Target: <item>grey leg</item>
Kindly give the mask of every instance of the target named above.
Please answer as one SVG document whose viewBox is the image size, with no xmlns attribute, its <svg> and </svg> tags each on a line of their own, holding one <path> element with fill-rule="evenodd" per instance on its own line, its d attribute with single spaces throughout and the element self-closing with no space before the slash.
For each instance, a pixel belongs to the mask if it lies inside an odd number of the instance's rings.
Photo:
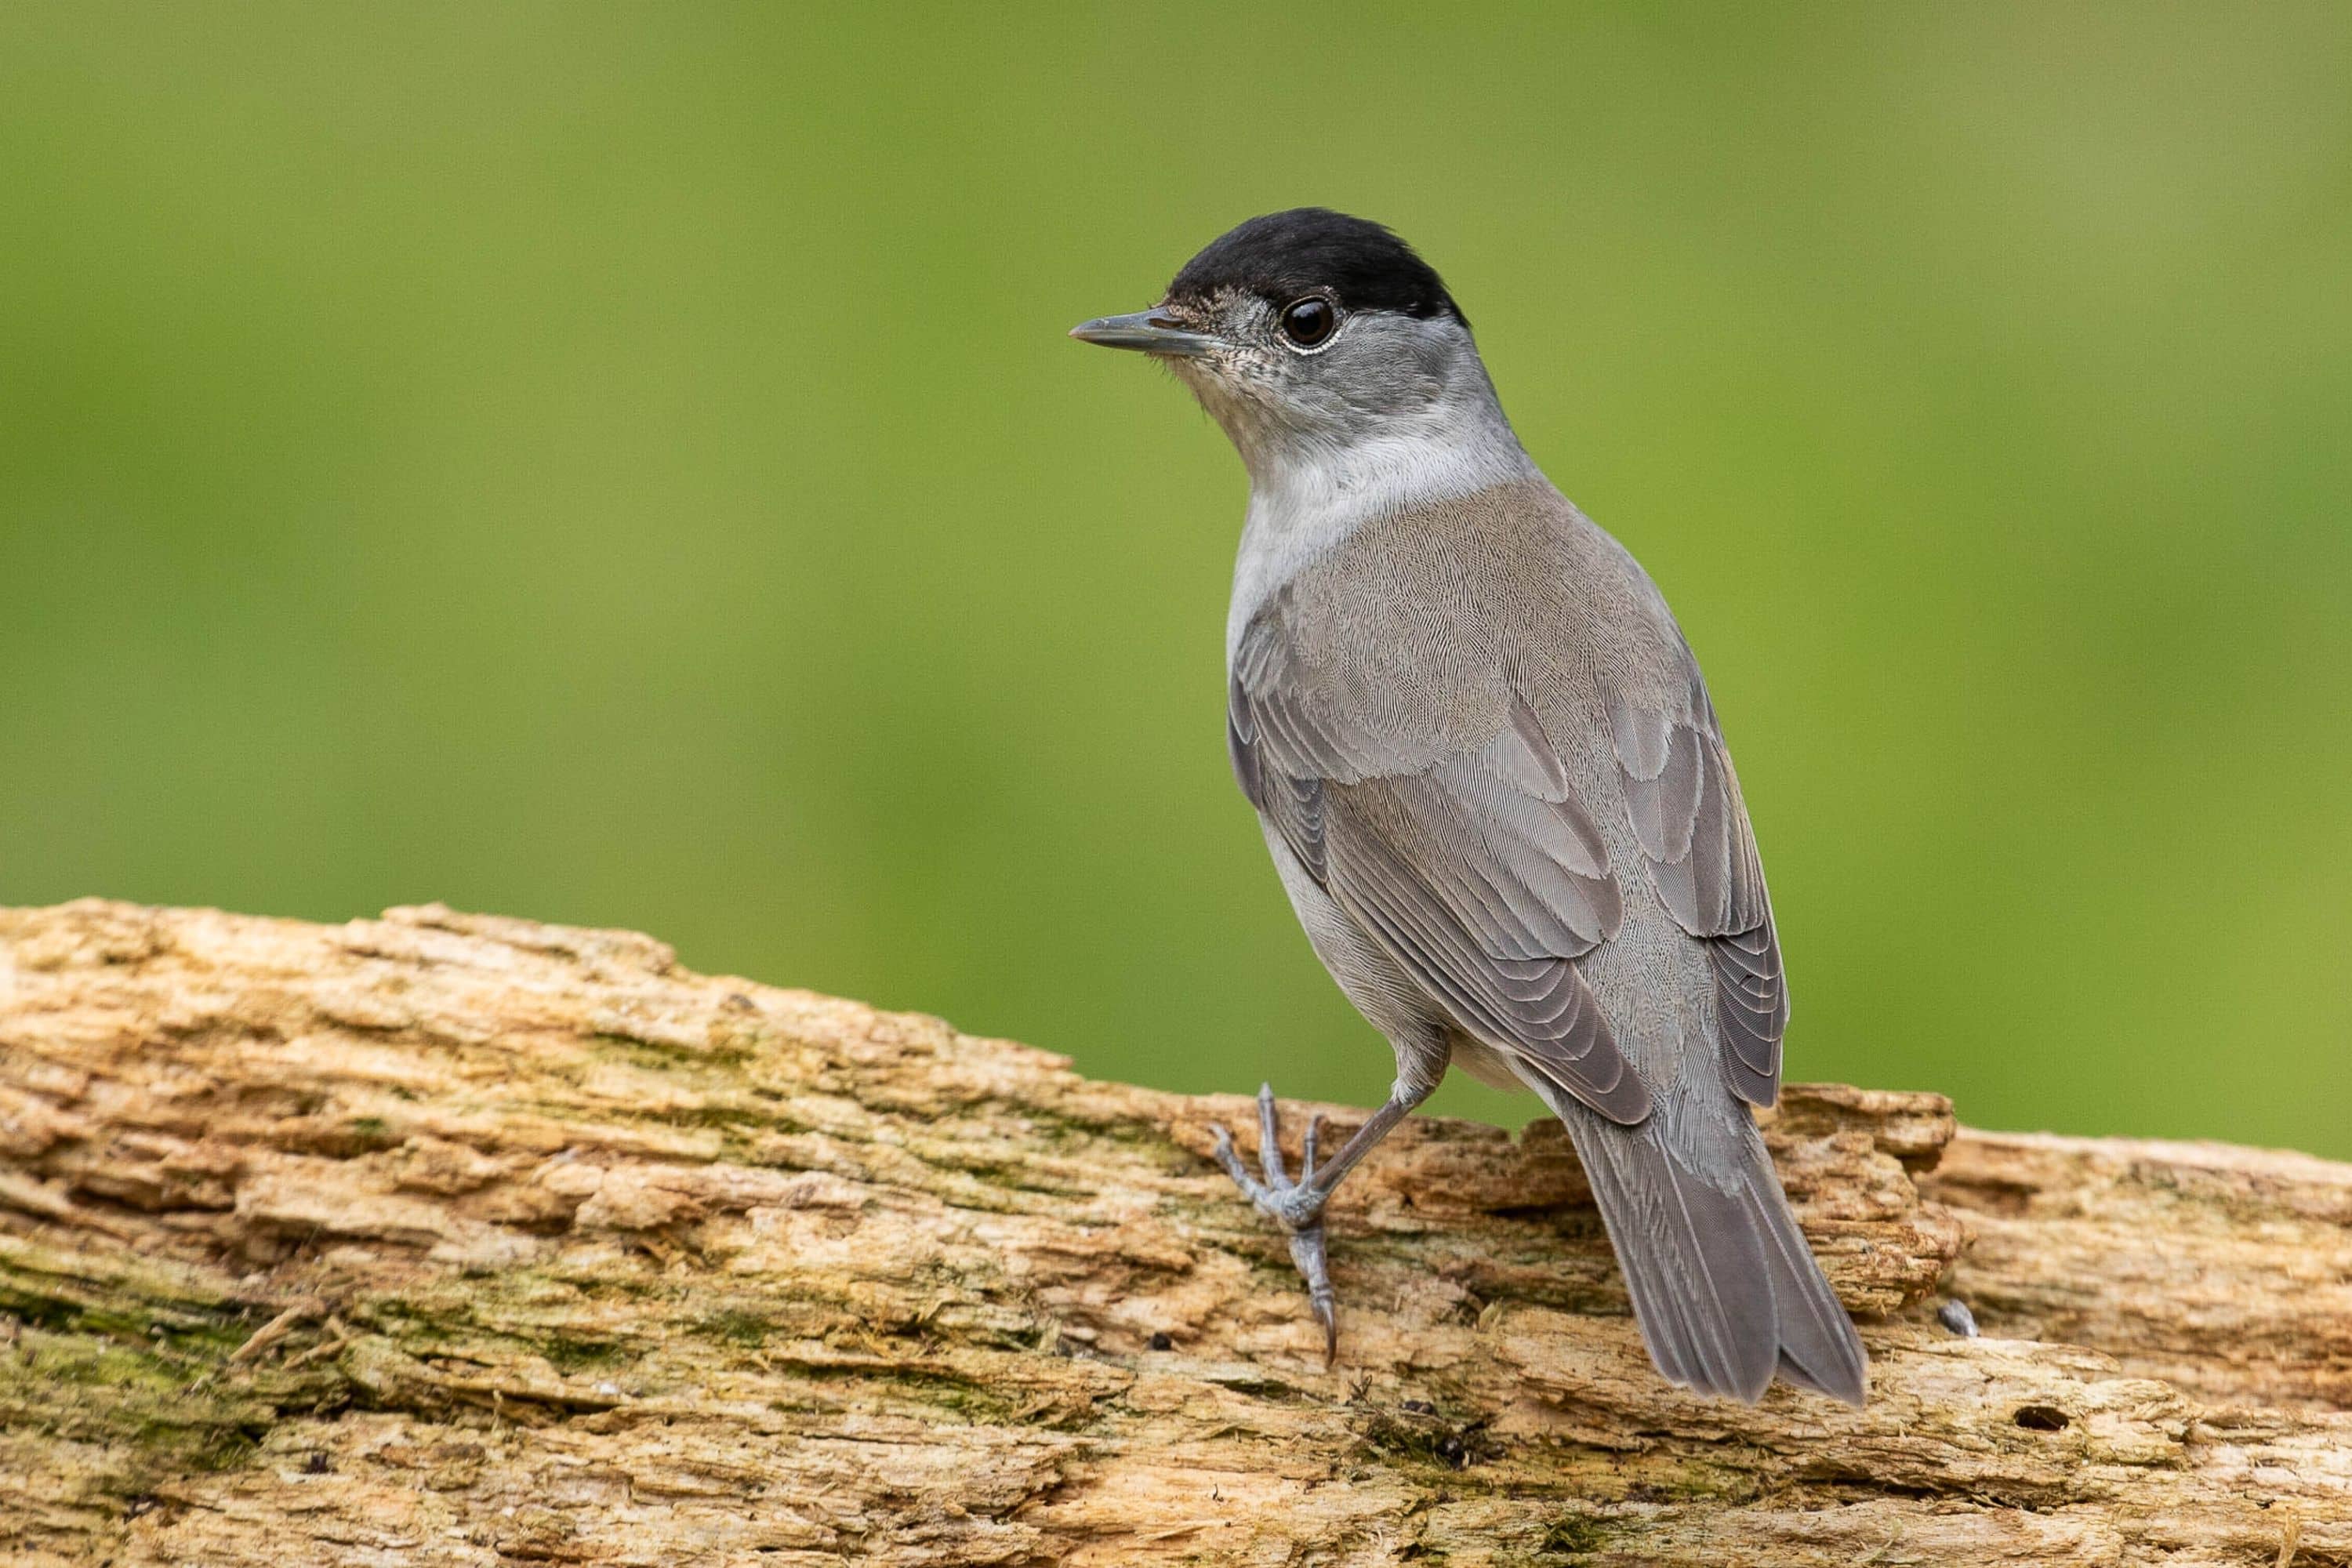
<svg viewBox="0 0 2352 1568">
<path fill-rule="evenodd" d="M 1430 1093 L 1432 1089 L 1399 1084 L 1387 1102 L 1370 1118 L 1327 1164 L 1317 1165 L 1322 1117 L 1311 1119 L 1305 1135 L 1300 1176 L 1294 1183 L 1286 1172 L 1278 1142 L 1279 1121 L 1271 1084 L 1262 1086 L 1258 1098 L 1260 1127 L 1259 1156 L 1262 1176 L 1251 1174 L 1224 1126 L 1212 1126 L 1216 1157 L 1255 1206 L 1284 1226 L 1292 1258 L 1308 1287 L 1311 1308 L 1326 1331 L 1327 1364 L 1337 1357 L 1336 1293 L 1329 1279 L 1323 1211 L 1330 1194 L 1360 1160 Z"/>
</svg>

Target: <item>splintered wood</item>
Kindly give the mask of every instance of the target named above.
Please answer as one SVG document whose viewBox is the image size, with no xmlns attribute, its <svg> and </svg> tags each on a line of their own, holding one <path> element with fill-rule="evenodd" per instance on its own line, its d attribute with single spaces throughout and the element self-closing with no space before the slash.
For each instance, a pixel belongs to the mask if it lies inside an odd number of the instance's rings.
<svg viewBox="0 0 2352 1568">
<path fill-rule="evenodd" d="M 0 1561 L 19 1564 L 1050 1563 L 2336 1564 L 2352 1552 L 2352 1167 L 2256 1151 L 1957 1131 L 1941 1097 L 1793 1085 L 1766 1131 L 1801 1217 L 1874 1357 L 1866 1411 L 1778 1388 L 1753 1410 L 1684 1394 L 1651 1373 L 1574 1157 L 1559 1131 L 1412 1121 L 1373 1155 L 1331 1210 L 1343 1349 L 1331 1371 L 1282 1244 L 1207 1158 L 1212 1121 L 1251 1142 L 1252 1105 L 1088 1081 L 1045 1053 L 838 1000 L 684 972 L 655 940 L 415 908 L 339 927 L 92 902 L 0 914 Z M 1938 1324 L 1950 1298 L 1972 1306 L 1980 1338 Z M 1360 1112 L 1326 1107 L 1335 1141 Z"/>
</svg>

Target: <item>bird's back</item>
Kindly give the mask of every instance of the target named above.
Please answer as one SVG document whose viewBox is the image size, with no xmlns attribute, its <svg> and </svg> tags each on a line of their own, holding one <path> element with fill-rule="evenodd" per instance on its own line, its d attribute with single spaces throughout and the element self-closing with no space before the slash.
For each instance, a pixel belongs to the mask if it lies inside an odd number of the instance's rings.
<svg viewBox="0 0 2352 1568">
<path fill-rule="evenodd" d="M 1333 734 L 1370 739 L 1350 757 L 1356 775 L 1412 773 L 1487 745 L 1510 726 L 1517 705 L 1530 710 L 1603 843 L 1623 906 L 1616 933 L 1579 960 L 1627 1053 L 1654 1090 L 1664 1091 L 1685 1077 L 1685 1053 L 1712 1031 L 1711 975 L 1704 955 L 1642 881 L 1643 854 L 1629 818 L 1622 773 L 1612 751 L 1611 711 L 1618 703 L 1685 703 L 1698 671 L 1660 594 L 1630 553 L 1539 478 L 1415 508 L 1366 524 L 1267 596 L 1256 615 L 1285 647 L 1287 680 Z"/>
</svg>

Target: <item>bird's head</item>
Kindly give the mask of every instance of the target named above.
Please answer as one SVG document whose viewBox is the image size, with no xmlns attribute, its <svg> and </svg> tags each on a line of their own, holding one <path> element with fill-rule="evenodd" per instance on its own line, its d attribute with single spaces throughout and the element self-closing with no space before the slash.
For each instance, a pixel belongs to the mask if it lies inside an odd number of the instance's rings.
<svg viewBox="0 0 2352 1568">
<path fill-rule="evenodd" d="M 1402 240 L 1381 224 L 1308 206 L 1249 219 L 1215 240 L 1182 267 L 1157 307 L 1088 321 L 1071 331 L 1080 341 L 1147 353 L 1174 370 L 1233 440 L 1256 480 L 1304 467 L 1325 467 L 1378 450 L 1458 440 L 1467 427 L 1502 420 L 1465 319 L 1436 272 Z"/>
</svg>

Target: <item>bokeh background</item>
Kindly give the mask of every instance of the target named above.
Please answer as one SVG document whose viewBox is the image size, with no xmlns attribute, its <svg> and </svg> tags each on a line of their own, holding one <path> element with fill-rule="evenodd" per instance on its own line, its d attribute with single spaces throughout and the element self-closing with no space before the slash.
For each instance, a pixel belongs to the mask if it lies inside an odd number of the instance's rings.
<svg viewBox="0 0 2352 1568">
<path fill-rule="evenodd" d="M 1151 366 L 1064 341 L 1080 317 L 1146 305 L 1192 250 L 1250 213 L 1318 201 L 1391 221 L 1447 273 L 1531 451 L 1662 582 L 1706 662 L 1759 827 L 1795 980 L 1790 1074 L 1945 1089 L 1981 1125 L 2226 1138 L 2352 1152 L 2352 13 L 2341 5 L 1352 6 L 1320 16 L 1219 3 L 1070 9 L 502 5 L 109 6 L 76 0 L 0 12 L 0 900 L 106 895 L 336 920 L 414 900 L 656 931 L 695 965 L 918 1008 L 1070 1053 L 1086 1070 L 1170 1086 L 1374 1099 L 1389 1065 L 1298 936 L 1223 758 L 1221 634 L 1243 475 L 1213 427 Z M 1517 1121 L 1531 1106 L 1456 1085 L 1440 1107 Z"/>
</svg>

